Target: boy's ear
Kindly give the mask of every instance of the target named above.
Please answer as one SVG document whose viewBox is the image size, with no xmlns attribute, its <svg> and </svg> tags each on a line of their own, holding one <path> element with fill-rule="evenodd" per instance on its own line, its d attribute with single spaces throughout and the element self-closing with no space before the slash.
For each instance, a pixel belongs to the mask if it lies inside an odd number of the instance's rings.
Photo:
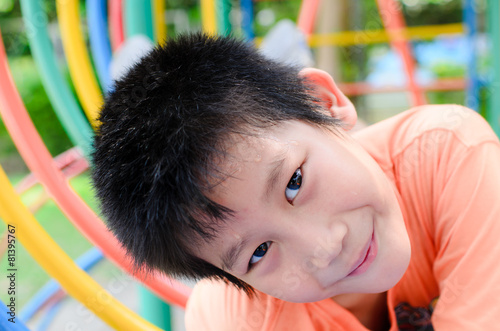
<svg viewBox="0 0 500 331">
<path fill-rule="evenodd" d="M 306 68 L 299 71 L 299 76 L 304 79 L 305 83 L 311 87 L 313 92 L 314 96 L 320 99 L 325 112 L 329 115 L 340 120 L 344 125 L 343 127 L 346 131 L 351 129 L 356 124 L 357 118 L 356 110 L 351 102 L 339 89 L 330 75 L 326 72 L 322 70 L 311 68 Z"/>
</svg>

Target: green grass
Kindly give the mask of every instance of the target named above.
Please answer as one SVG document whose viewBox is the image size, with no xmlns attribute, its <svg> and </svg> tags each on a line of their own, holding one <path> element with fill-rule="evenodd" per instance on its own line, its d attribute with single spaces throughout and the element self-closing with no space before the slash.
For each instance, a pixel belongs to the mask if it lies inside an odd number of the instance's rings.
<svg viewBox="0 0 500 331">
<path fill-rule="evenodd" d="M 38 221 L 63 250 L 73 259 L 75 259 L 92 247 L 92 246 L 64 215 L 52 200 L 49 200 L 36 212 L 35 216 Z M 17 284 L 16 288 L 17 292 L 16 303 L 17 307 L 21 308 L 50 278 L 47 274 L 28 253 L 21 243 L 16 243 Z M 96 203 L 91 189 L 89 175 L 83 174 L 69 181 L 74 189 L 87 203 L 92 209 L 96 210 Z M 8 280 L 5 275 L 7 274 L 7 257 L 3 256 L 0 263 L 0 298 L 4 303 L 9 296 L 7 293 L 8 285 Z M 43 191 L 42 186 L 38 185 L 22 195 L 23 202 L 28 205 L 37 199 Z M 0 227 L 0 233 L 3 233 L 6 227 L 2 221 Z M 23 231 L 29 231 L 29 229 L 16 229 L 16 232 Z"/>
</svg>

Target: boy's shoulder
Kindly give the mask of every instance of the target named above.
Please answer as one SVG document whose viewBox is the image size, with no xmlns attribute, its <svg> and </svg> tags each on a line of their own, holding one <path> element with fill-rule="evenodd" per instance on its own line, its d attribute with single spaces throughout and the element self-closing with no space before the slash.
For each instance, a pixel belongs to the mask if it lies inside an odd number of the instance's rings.
<svg viewBox="0 0 500 331">
<path fill-rule="evenodd" d="M 475 111 L 464 106 L 453 104 L 446 104 L 442 105 L 427 105 L 413 108 L 407 111 L 408 115 L 406 119 L 404 112 L 402 125 L 407 130 L 406 134 L 418 136 L 431 131 L 440 131 L 451 132 L 464 144 L 468 146 L 477 144 L 490 139 L 496 140 L 497 138 L 484 118 Z"/>
<path fill-rule="evenodd" d="M 487 122 L 475 111 L 460 105 L 448 104 L 444 105 L 428 105 L 412 108 L 397 115 L 370 126 L 354 134 L 354 136 L 372 156 L 382 162 L 386 157 L 393 158 L 416 142 L 426 141 L 427 143 L 442 142 L 441 137 L 450 137 L 467 147 L 474 146 L 486 141 L 499 141 Z"/>
</svg>

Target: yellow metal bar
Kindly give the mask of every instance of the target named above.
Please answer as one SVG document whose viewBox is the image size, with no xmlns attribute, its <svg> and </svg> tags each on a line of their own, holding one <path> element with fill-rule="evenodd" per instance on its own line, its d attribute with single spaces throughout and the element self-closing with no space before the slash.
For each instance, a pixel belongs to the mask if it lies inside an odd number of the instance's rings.
<svg viewBox="0 0 500 331">
<path fill-rule="evenodd" d="M 95 127 L 98 111 L 103 102 L 103 98 L 93 71 L 90 59 L 88 55 L 80 26 L 80 21 L 78 7 L 78 0 L 67 0 L 63 1 L 56 1 L 56 7 L 63 46 L 67 59 L 70 75 L 75 86 L 76 92 L 79 98 L 83 108 L 92 126 Z"/>
<path fill-rule="evenodd" d="M 389 36 L 385 30 L 379 30 L 348 31 L 344 32 L 324 34 L 315 34 L 310 37 L 309 41 L 310 47 L 315 47 L 327 45 L 348 46 L 363 44 L 369 44 L 389 42 Z M 439 35 L 446 34 L 460 34 L 464 32 L 464 26 L 460 23 L 455 24 L 431 25 L 426 26 L 410 27 L 403 29 L 403 36 L 408 39 L 418 39 L 427 40 L 432 39 Z"/>
<path fill-rule="evenodd" d="M 383 28 L 379 30 L 347 31 L 334 33 L 320 34 L 315 34 L 311 35 L 308 41 L 310 47 L 315 47 L 332 45 L 339 46 L 350 46 L 362 44 L 367 44 L 384 43 L 389 42 L 389 37 L 387 33 Z M 433 25 L 424 26 L 410 27 L 403 29 L 403 35 L 408 39 L 414 39 L 429 40 L 434 38 L 439 35 L 452 34 L 460 34 L 464 33 L 464 28 L 462 23 L 457 23 L 453 24 Z M 259 45 L 263 38 L 256 38 L 256 43 Z"/>
<path fill-rule="evenodd" d="M 165 0 L 153 0 L 152 7 L 153 12 L 152 15 L 154 22 L 154 31 L 155 39 L 158 43 L 162 44 L 166 40 L 167 34 L 167 29 L 165 17 Z"/>
<path fill-rule="evenodd" d="M 200 0 L 203 31 L 209 34 L 217 34 L 216 15 L 216 11 L 215 0 Z"/>
<path fill-rule="evenodd" d="M 77 266 L 74 262 L 52 239 L 23 204 L 0 165 L 0 218 L 6 223 L 9 242 L 14 246 L 8 249 L 15 248 L 18 240 L 47 273 L 58 281 L 61 286 L 72 296 L 83 304 L 113 328 L 119 330 L 161 330 L 140 317 L 112 296 L 88 275 Z M 9 267 L 16 269 L 18 261 L 10 261 L 14 264 Z"/>
</svg>

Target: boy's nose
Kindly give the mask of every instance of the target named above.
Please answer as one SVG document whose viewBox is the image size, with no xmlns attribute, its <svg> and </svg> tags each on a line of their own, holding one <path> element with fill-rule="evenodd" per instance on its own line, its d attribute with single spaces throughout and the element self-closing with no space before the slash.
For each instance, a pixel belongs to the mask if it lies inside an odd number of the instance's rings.
<svg viewBox="0 0 500 331">
<path fill-rule="evenodd" d="M 319 268 L 323 268 L 329 265 L 340 253 L 342 249 L 342 244 L 344 236 L 347 232 L 347 228 L 341 224 L 339 225 L 331 227 L 319 235 L 313 249 L 311 259 L 311 263 Z"/>
<path fill-rule="evenodd" d="M 341 252 L 343 239 L 347 232 L 347 228 L 343 223 L 321 224 L 310 224 L 315 222 L 310 222 L 303 226 L 299 226 L 294 229 L 294 252 L 295 256 L 301 258 L 300 265 L 308 265 L 310 269 L 319 269 L 327 267 Z"/>
</svg>

